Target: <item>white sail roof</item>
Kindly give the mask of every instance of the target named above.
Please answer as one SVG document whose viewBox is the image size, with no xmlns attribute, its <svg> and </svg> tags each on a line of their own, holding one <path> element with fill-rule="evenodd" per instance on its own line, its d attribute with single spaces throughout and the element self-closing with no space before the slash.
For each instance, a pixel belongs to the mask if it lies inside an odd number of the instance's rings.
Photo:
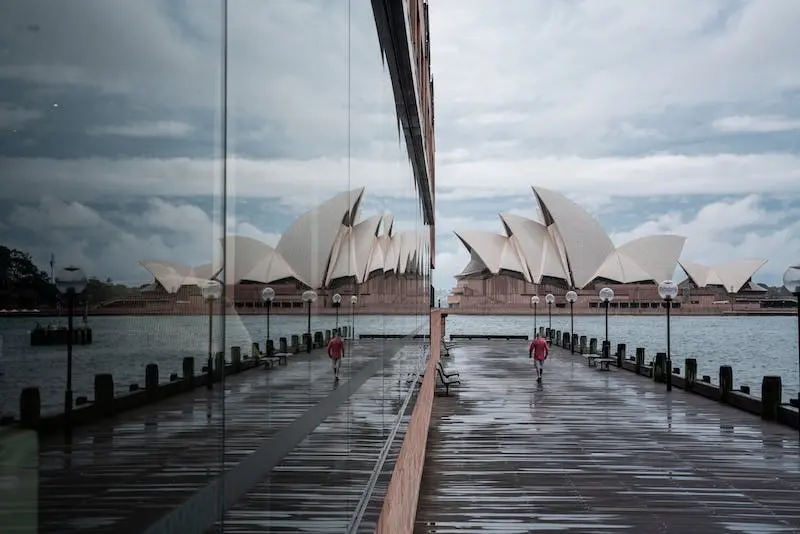
<svg viewBox="0 0 800 534">
<path fill-rule="evenodd" d="M 729 262 L 715 266 L 708 266 L 689 261 L 681 261 L 680 266 L 697 287 L 715 286 L 721 286 L 730 293 L 736 293 L 740 291 L 760 268 L 768 262 L 764 259 L 747 259 Z"/>
<path fill-rule="evenodd" d="M 581 288 L 600 277 L 623 283 L 646 281 L 659 282 L 672 277 L 685 241 L 683 236 L 665 235 L 649 236 L 634 240 L 617 248 L 592 216 L 576 204 L 562 195 L 536 186 L 533 190 L 542 214 L 543 223 L 507 212 L 499 215 L 507 234 L 504 236 L 485 231 L 459 231 L 455 233 L 468 250 L 475 253 L 466 271 L 474 271 L 478 268 L 476 256 L 493 275 L 503 270 L 518 272 L 528 281 L 540 284 L 544 276 L 559 279 L 574 287 Z"/>
</svg>

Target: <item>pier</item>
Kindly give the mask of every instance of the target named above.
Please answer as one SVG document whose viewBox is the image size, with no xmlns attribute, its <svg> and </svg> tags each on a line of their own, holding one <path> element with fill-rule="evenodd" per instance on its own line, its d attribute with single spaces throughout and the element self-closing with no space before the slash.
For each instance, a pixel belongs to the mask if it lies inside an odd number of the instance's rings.
<svg viewBox="0 0 800 534">
<path fill-rule="evenodd" d="M 231 374 L 211 390 L 199 386 L 138 407 L 88 421 L 74 429 L 71 441 L 53 432 L 42 434 L 26 483 L 39 491 L 15 494 L 0 505 L 0 522 L 26 509 L 33 512 L 17 532 L 290 532 L 436 533 L 463 531 L 525 532 L 535 530 L 582 532 L 790 532 L 800 529 L 800 448 L 796 429 L 797 409 L 778 400 L 772 416 L 762 409 L 759 397 L 675 373 L 675 388 L 667 393 L 659 375 L 663 359 L 657 356 L 651 361 L 639 350 L 631 361 L 620 343 L 613 352 L 595 340 L 556 331 L 544 332 L 553 339 L 542 385 L 537 386 L 527 352 L 529 340 L 510 333 L 483 339 L 477 336 L 429 346 L 428 340 L 445 338 L 444 313 L 432 311 L 430 337 L 418 333 L 398 339 L 370 336 L 350 341 L 340 383 L 334 383 L 328 358 L 319 348 L 293 353 L 286 364 Z M 3 440 L 30 438 L 31 431 L 6 428 Z M 590 356 L 608 357 L 610 366 L 592 365 Z M 458 380 L 445 389 L 442 382 L 455 372 Z"/>
</svg>

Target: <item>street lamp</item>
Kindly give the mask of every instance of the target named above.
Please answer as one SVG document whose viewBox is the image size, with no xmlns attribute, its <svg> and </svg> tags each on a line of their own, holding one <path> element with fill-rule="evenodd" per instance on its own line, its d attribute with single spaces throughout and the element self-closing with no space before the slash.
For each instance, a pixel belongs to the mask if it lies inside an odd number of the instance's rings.
<svg viewBox="0 0 800 534">
<path fill-rule="evenodd" d="M 798 369 L 800 373 L 800 263 L 789 267 L 785 272 L 783 276 L 783 286 L 796 297 L 797 305 L 798 341 Z M 800 389 L 798 392 L 798 406 L 800 409 Z"/>
<path fill-rule="evenodd" d="M 548 327 L 552 332 L 552 314 L 551 316 L 552 305 L 555 300 L 555 298 L 553 294 L 549 293 L 545 296 L 545 300 L 548 306 L 548 318 L 549 322 Z"/>
<path fill-rule="evenodd" d="M 574 302 L 577 300 L 578 296 L 576 292 L 571 290 L 566 293 L 565 298 L 570 306 L 570 343 L 571 353 L 574 354 L 574 345 L 573 341 L 574 335 Z"/>
<path fill-rule="evenodd" d="M 537 313 L 538 305 L 541 299 L 537 296 L 539 295 L 535 295 L 531 297 L 530 301 L 532 306 L 534 310 L 534 337 L 535 337 L 537 329 Z"/>
<path fill-rule="evenodd" d="M 339 309 L 341 305 L 342 297 L 339 293 L 335 293 L 332 298 L 333 306 L 336 311 L 336 331 L 338 336 L 339 322 Z"/>
<path fill-rule="evenodd" d="M 67 368 L 66 387 L 64 399 L 65 419 L 65 431 L 68 435 L 71 431 L 73 399 L 72 384 L 72 373 L 73 329 L 73 321 L 75 296 L 83 292 L 87 285 L 87 278 L 80 268 L 73 266 L 69 266 L 61 269 L 54 279 L 55 284 L 58 291 L 66 296 L 67 300 L 68 310 L 67 355 Z"/>
<path fill-rule="evenodd" d="M 317 295 L 313 290 L 308 290 L 303 293 L 301 298 L 307 305 L 307 337 L 306 344 L 307 352 L 310 353 L 312 345 L 311 326 L 311 307 L 312 303 L 316 301 Z"/>
<path fill-rule="evenodd" d="M 666 387 L 667 391 L 672 391 L 672 375 L 671 352 L 671 336 L 670 323 L 672 302 L 678 293 L 678 286 L 671 280 L 665 280 L 658 284 L 658 292 L 660 297 L 666 302 L 667 332 L 667 348 L 666 365 L 667 369 L 666 380 Z"/>
<path fill-rule="evenodd" d="M 600 299 L 604 302 L 605 312 L 605 341 L 608 342 L 608 311 L 610 302 L 614 299 L 614 292 L 610 287 L 605 287 L 600 290 L 599 295 Z"/>
<path fill-rule="evenodd" d="M 270 321 L 271 309 L 273 301 L 275 297 L 275 290 L 270 287 L 265 287 L 262 291 L 261 296 L 262 300 L 267 308 L 267 331 L 265 352 L 267 357 L 271 357 L 273 355 L 270 352 Z"/>
<path fill-rule="evenodd" d="M 213 306 L 214 302 L 220 299 L 222 295 L 222 284 L 215 280 L 207 280 L 201 287 L 202 298 L 208 303 L 208 312 L 209 316 L 208 327 L 208 345 L 207 366 L 208 372 L 206 386 L 208 390 L 212 389 L 213 375 L 213 363 L 212 342 L 213 330 L 212 326 L 213 310 Z"/>
<path fill-rule="evenodd" d="M 351 339 L 355 340 L 355 312 L 356 306 L 358 302 L 358 298 L 356 295 L 352 295 L 350 299 L 351 307 L 351 328 L 352 330 L 351 335 Z"/>
</svg>

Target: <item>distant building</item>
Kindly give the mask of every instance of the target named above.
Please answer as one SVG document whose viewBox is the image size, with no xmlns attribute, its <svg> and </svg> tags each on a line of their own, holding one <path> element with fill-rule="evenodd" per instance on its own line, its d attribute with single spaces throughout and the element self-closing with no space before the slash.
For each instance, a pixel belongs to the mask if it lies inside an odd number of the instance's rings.
<svg viewBox="0 0 800 534">
<path fill-rule="evenodd" d="M 600 306 L 598 291 L 603 286 L 610 286 L 616 292 L 611 308 L 642 310 L 658 310 L 663 306 L 657 292 L 657 283 L 672 278 L 679 264 L 687 273 L 691 282 L 682 284 L 683 292 L 675 305 L 707 310 L 719 309 L 723 306 L 758 307 L 758 299 L 766 293 L 765 288 L 752 283 L 752 276 L 766 260 L 745 260 L 711 268 L 690 262 L 678 263 L 686 238 L 675 235 L 656 235 L 639 238 L 617 247 L 595 219 L 580 206 L 559 193 L 536 186 L 533 191 L 542 215 L 542 222 L 507 213 L 499 215 L 505 232 L 501 234 L 480 230 L 459 230 L 454 233 L 470 253 L 470 262 L 456 277 L 457 282 L 448 299 L 448 306 L 468 311 L 499 313 L 530 309 L 530 297 L 538 294 L 542 299 L 540 306 L 546 307 L 543 297 L 549 292 L 556 296 L 555 310 L 566 308 L 564 294 L 574 288 L 580 296 L 574 307 L 595 309 Z"/>
</svg>

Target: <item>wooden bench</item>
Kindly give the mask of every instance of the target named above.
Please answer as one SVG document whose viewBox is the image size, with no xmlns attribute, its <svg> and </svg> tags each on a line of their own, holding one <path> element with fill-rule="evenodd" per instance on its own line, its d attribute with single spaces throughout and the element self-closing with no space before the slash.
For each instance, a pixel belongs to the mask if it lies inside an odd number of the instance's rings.
<svg viewBox="0 0 800 534">
<path fill-rule="evenodd" d="M 611 358 L 601 357 L 596 360 L 595 365 L 599 363 L 600 365 L 599 370 L 604 371 L 610 371 L 610 367 L 611 363 L 616 363 L 616 358 Z"/>
<path fill-rule="evenodd" d="M 454 372 L 448 373 L 445 369 L 441 361 L 438 361 L 436 365 L 439 370 L 444 377 L 449 379 L 453 377 L 459 378 L 459 372 Z"/>
<path fill-rule="evenodd" d="M 264 362 L 264 368 L 268 369 L 276 365 L 287 365 L 288 361 L 288 357 L 293 353 L 283 352 L 275 353 L 270 357 L 265 357 L 261 360 Z"/>
<path fill-rule="evenodd" d="M 445 388 L 445 395 L 449 395 L 449 387 L 452 385 L 460 385 L 460 380 L 452 373 L 449 378 L 443 374 L 442 370 L 437 364 L 436 369 L 437 378 L 439 378 L 440 382 Z"/>
<path fill-rule="evenodd" d="M 597 365 L 597 361 L 602 358 L 602 356 L 598 354 L 585 354 L 582 356 L 586 359 L 588 367 L 596 367 Z"/>
</svg>

